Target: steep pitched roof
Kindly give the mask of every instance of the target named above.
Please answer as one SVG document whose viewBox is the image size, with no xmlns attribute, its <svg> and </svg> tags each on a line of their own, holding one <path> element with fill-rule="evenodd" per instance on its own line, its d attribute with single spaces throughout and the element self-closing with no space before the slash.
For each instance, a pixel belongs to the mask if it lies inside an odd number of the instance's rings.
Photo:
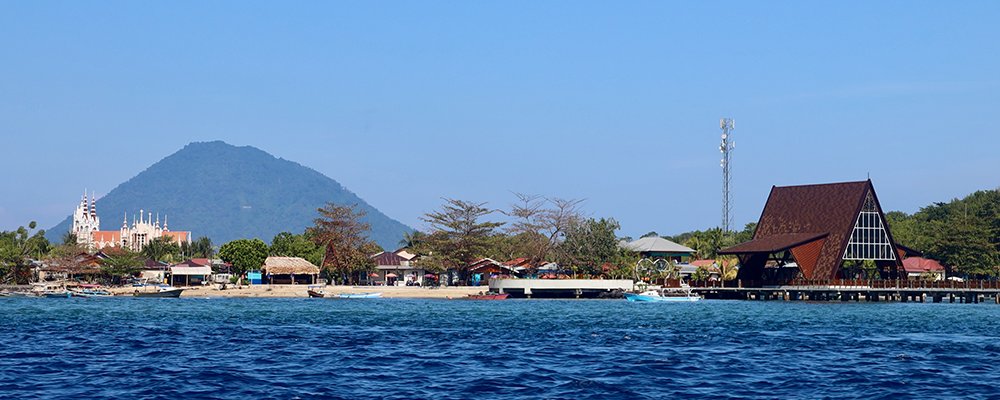
<svg viewBox="0 0 1000 400">
<path fill-rule="evenodd" d="M 721 254 L 742 254 L 784 250 L 812 242 L 818 246 L 818 254 L 810 274 L 805 267 L 803 271 L 807 278 L 833 278 L 836 274 L 859 213 L 869 192 L 879 204 L 870 180 L 864 181 L 779 187 L 773 186 L 757 226 L 753 240 L 722 250 Z M 822 243 L 815 242 L 826 235 Z M 880 205 L 877 210 L 882 213 Z"/>
<path fill-rule="evenodd" d="M 371 257 L 377 266 L 401 266 L 405 262 L 409 260 L 395 253 L 385 252 L 381 252 Z"/>
<path fill-rule="evenodd" d="M 828 235 L 828 233 L 798 233 L 778 234 L 766 236 L 736 245 L 719 251 L 719 254 L 767 253 L 773 253 L 783 251 L 810 242 Z"/>
</svg>

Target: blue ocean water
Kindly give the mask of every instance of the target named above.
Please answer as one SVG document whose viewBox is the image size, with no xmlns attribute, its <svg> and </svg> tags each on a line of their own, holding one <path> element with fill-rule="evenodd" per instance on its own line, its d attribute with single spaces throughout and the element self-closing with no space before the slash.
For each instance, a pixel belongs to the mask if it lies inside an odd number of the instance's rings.
<svg viewBox="0 0 1000 400">
<path fill-rule="evenodd" d="M 230 399 L 272 398 L 523 399 L 546 398 L 574 399 L 735 398 L 984 398 L 996 395 L 1000 372 L 1000 306 L 988 304 L 809 303 L 787 302 L 710 301 L 688 304 L 648 304 L 606 300 L 513 300 L 489 302 L 430 300 L 224 299 L 34 299 L 0 298 L 0 398 L 207 398 Z"/>
</svg>

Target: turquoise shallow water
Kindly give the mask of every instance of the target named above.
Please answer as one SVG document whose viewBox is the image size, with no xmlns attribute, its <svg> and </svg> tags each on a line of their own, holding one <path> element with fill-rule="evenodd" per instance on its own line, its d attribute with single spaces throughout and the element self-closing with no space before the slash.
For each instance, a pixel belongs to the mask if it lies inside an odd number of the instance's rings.
<svg viewBox="0 0 1000 400">
<path fill-rule="evenodd" d="M 690 397 L 775 398 L 987 398 L 1000 392 L 1000 305 L 706 301 L 692 304 L 648 304 L 606 300 L 514 300 L 491 302 L 429 300 L 221 299 L 0 299 L 0 306 L 0 398 L 208 398 L 231 399 L 266 398 L 425 398 L 448 399 L 502 398 L 629 399 Z"/>
</svg>

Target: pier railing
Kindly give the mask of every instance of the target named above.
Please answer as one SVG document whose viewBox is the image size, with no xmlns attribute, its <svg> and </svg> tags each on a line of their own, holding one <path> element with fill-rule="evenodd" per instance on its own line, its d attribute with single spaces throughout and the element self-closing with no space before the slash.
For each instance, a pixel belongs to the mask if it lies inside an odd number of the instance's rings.
<svg viewBox="0 0 1000 400">
<path fill-rule="evenodd" d="M 692 288 L 755 288 L 780 286 L 785 287 L 820 288 L 858 288 L 881 289 L 951 289 L 956 290 L 961 289 L 972 290 L 981 289 L 1000 290 L 1000 281 L 994 280 L 968 280 L 962 281 L 946 280 L 936 281 L 903 279 L 895 280 L 834 279 L 797 279 L 784 283 L 772 283 L 766 284 L 762 282 L 745 280 L 713 281 L 704 280 L 687 282 Z"/>
</svg>

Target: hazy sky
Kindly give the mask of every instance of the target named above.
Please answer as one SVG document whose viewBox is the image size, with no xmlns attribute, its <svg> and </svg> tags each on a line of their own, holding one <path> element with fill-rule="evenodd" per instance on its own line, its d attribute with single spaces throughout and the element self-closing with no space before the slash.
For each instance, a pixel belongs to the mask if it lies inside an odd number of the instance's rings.
<svg viewBox="0 0 1000 400">
<path fill-rule="evenodd" d="M 102 194 L 192 141 L 223 140 L 236 145 L 251 145 L 315 169 L 335 179 L 392 217 L 420 229 L 419 215 L 438 207 L 443 196 L 508 205 L 515 191 L 586 200 L 585 207 L 592 215 L 614 217 L 622 223 L 622 234 L 636 236 L 654 229 L 663 235 L 720 225 L 719 116 L 736 118 L 733 192 L 737 226 L 757 219 L 771 186 L 865 179 L 870 172 L 884 209 L 912 212 L 926 204 L 1000 186 L 998 111 L 1000 107 L 1000 1 L 666 2 L 573 1 L 335 2 L 4 2 L 0 8 L 0 131 L 3 143 L 0 230 L 35 220 L 49 228 L 71 213 L 85 187 Z"/>
</svg>

